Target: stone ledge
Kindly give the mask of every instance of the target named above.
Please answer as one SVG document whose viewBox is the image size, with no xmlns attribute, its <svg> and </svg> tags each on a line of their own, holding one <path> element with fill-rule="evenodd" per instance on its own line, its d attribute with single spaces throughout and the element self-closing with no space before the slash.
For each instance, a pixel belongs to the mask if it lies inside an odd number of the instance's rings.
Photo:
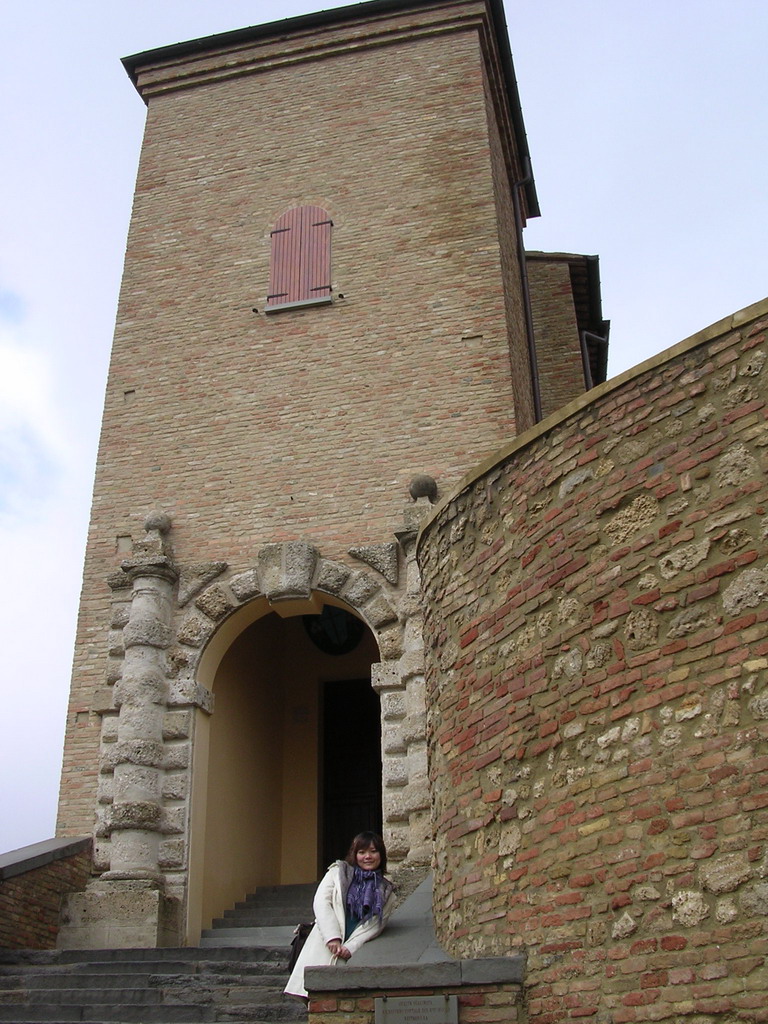
<svg viewBox="0 0 768 1024">
<path fill-rule="evenodd" d="M 525 956 L 518 955 L 509 957 L 474 959 L 425 964 L 406 964 L 375 967 L 371 966 L 345 966 L 341 973 L 337 966 L 308 967 L 305 972 L 305 985 L 313 993 L 359 989 L 380 990 L 459 987 L 471 985 L 498 984 L 522 984 L 525 971 Z"/>
<path fill-rule="evenodd" d="M 0 856 L 0 881 L 37 869 L 55 861 L 73 856 L 89 848 L 92 841 L 90 836 L 86 837 L 51 839 L 14 850 Z"/>
<path fill-rule="evenodd" d="M 365 944 L 348 964 L 308 967 L 305 971 L 305 985 L 311 993 L 365 989 L 393 991 L 397 989 L 440 988 L 490 984 L 522 984 L 525 971 L 525 956 L 521 954 L 505 957 L 455 960 L 440 947 L 435 935 L 432 912 L 432 876 L 431 871 L 393 912 L 387 927 L 376 940 Z"/>
</svg>

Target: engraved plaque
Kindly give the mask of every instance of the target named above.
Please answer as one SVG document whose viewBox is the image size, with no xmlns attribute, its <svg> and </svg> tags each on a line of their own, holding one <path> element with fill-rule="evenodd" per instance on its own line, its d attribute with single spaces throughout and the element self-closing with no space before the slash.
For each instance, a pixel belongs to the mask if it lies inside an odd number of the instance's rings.
<svg viewBox="0 0 768 1024">
<path fill-rule="evenodd" d="M 375 1010 L 375 1024 L 458 1024 L 457 996 L 413 996 L 378 998 L 374 1000 Z"/>
</svg>

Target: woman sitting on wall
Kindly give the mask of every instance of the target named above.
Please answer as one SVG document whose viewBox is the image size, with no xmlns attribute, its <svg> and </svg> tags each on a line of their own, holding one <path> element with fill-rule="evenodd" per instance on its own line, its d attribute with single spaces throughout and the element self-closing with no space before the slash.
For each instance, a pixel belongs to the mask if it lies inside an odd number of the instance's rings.
<svg viewBox="0 0 768 1024">
<path fill-rule="evenodd" d="M 387 855 L 382 837 L 366 830 L 354 838 L 345 859 L 333 862 L 318 887 L 313 904 L 316 921 L 301 952 L 285 989 L 286 993 L 306 998 L 307 992 L 304 983 L 304 969 L 309 966 L 330 965 L 347 961 L 365 942 L 378 936 L 383 929 L 392 908 L 393 884 L 384 877 Z"/>
</svg>

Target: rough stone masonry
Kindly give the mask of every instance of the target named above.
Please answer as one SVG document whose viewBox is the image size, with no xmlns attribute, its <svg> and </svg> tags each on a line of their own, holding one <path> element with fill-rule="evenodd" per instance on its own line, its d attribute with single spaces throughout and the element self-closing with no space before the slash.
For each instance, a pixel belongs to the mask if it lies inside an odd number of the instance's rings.
<svg viewBox="0 0 768 1024">
<path fill-rule="evenodd" d="M 768 1020 L 768 414 L 768 303 L 763 301 L 602 386 L 485 462 L 438 510 L 421 534 L 418 556 L 424 579 L 430 769 L 436 842 L 435 909 L 438 935 L 455 956 L 502 955 L 522 946 L 528 951 L 527 1006 L 530 1022 L 547 1024 L 585 1017 L 599 1021 L 752 1022 Z"/>
</svg>

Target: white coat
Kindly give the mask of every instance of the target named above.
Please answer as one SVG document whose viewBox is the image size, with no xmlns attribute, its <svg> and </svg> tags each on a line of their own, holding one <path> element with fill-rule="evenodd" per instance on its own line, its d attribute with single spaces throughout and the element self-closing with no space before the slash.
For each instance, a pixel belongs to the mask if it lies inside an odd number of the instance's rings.
<svg viewBox="0 0 768 1024">
<path fill-rule="evenodd" d="M 295 996 L 307 996 L 304 984 L 304 968 L 308 966 L 321 966 L 347 962 L 332 954 L 325 943 L 339 937 L 352 955 L 366 942 L 380 934 L 385 925 L 393 906 L 393 885 L 385 878 L 384 903 L 382 920 L 377 915 L 358 925 L 345 941 L 345 906 L 347 893 L 354 869 L 344 861 L 336 861 L 328 870 L 318 887 L 313 902 L 315 924 L 306 941 L 284 991 Z"/>
</svg>

